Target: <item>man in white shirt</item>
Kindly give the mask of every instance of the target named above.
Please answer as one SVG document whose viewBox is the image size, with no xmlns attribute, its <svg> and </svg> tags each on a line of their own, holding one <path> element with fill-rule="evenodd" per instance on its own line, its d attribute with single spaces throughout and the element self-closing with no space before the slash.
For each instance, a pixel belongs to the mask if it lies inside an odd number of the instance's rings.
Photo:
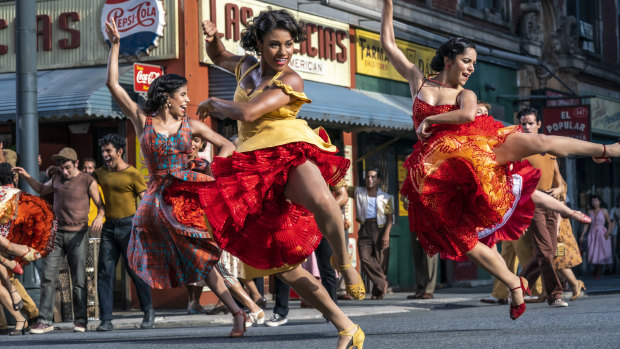
<svg viewBox="0 0 620 349">
<path fill-rule="evenodd" d="M 356 219 L 361 225 L 358 240 L 358 249 L 362 271 L 373 281 L 372 299 L 382 299 L 387 292 L 388 287 L 386 263 L 389 250 L 389 236 L 393 221 L 394 208 L 393 197 L 380 189 L 381 171 L 377 168 L 371 168 L 366 171 L 365 187 L 348 188 L 349 195 L 356 201 Z"/>
</svg>

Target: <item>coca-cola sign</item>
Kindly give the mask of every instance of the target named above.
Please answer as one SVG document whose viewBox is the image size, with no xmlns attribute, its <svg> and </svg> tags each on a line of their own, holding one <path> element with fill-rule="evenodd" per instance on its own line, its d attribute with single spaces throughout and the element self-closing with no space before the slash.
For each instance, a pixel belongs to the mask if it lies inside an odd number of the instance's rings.
<svg viewBox="0 0 620 349">
<path fill-rule="evenodd" d="M 133 69 L 134 73 L 134 91 L 146 93 L 148 90 L 153 80 L 163 74 L 163 70 L 161 66 L 152 65 L 139 63 L 134 63 Z"/>
<path fill-rule="evenodd" d="M 110 44 L 105 31 L 105 22 L 115 19 L 121 37 L 120 44 L 120 55 L 133 56 L 148 55 L 153 47 L 157 47 L 159 38 L 163 36 L 163 29 L 165 25 L 165 13 L 162 0 L 106 0 L 102 10 L 101 21 L 101 30 L 106 43 Z"/>
</svg>

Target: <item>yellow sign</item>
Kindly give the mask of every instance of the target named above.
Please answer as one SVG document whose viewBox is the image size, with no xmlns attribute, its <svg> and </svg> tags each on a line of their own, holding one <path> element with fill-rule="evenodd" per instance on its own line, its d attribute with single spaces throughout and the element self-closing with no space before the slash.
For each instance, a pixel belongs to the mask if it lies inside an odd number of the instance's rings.
<svg viewBox="0 0 620 349">
<path fill-rule="evenodd" d="M 235 54 L 242 55 L 246 52 L 239 45 L 241 34 L 251 21 L 253 17 L 270 8 L 274 10 L 286 9 L 292 13 L 299 22 L 305 24 L 306 40 L 296 45 L 295 53 L 288 65 L 299 73 L 303 79 L 350 87 L 350 71 L 349 28 L 348 24 L 258 1 L 254 0 L 200 0 L 200 19 L 215 22 L 222 41 L 227 50 Z M 212 63 L 206 54 L 205 42 L 201 39 L 200 58 L 201 62 Z"/>
<path fill-rule="evenodd" d="M 398 178 L 399 188 L 401 188 L 406 178 L 407 174 L 407 170 L 403 166 L 406 157 L 402 155 L 398 157 L 397 166 L 398 170 Z M 406 199 L 399 191 L 399 197 L 398 208 L 399 216 L 408 216 L 408 210 L 406 209 L 404 204 Z"/>
<path fill-rule="evenodd" d="M 379 34 L 357 29 L 356 32 L 356 63 L 357 73 L 388 79 L 402 81 L 406 81 L 396 70 L 389 61 L 380 43 L 380 38 Z M 396 43 L 399 48 L 411 62 L 417 65 L 422 71 L 427 76 L 433 72 L 430 68 L 431 61 L 435 54 L 435 49 L 407 42 L 402 40 L 396 39 Z"/>
<path fill-rule="evenodd" d="M 107 65 L 109 48 L 105 42 L 101 28 L 101 12 L 105 1 L 101 0 L 94 1 L 74 0 L 37 0 L 37 66 L 38 70 L 65 68 L 71 68 L 80 66 Z M 9 72 L 14 72 L 16 68 L 15 26 L 15 1 L 9 2 L 0 2 L 0 73 Z M 166 24 L 163 30 L 163 37 L 159 39 L 158 47 L 151 49 L 149 56 L 140 56 L 139 61 L 148 61 L 178 58 L 177 18 L 178 0 L 170 0 L 163 3 Z"/>
<path fill-rule="evenodd" d="M 615 134 L 620 134 L 620 101 L 606 97 L 599 96 L 596 98 L 591 99 L 591 121 L 592 131 L 601 131 L 605 133 L 613 132 Z"/>
</svg>

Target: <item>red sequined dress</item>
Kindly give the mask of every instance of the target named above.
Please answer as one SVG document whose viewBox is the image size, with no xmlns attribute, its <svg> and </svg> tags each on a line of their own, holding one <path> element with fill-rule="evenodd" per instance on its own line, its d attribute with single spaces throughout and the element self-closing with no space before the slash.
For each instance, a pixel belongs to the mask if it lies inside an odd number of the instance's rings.
<svg viewBox="0 0 620 349">
<path fill-rule="evenodd" d="M 502 165 L 496 162 L 493 150 L 502 144 L 510 134 L 522 131 L 520 126 L 505 126 L 488 115 L 480 115 L 472 122 L 464 124 L 437 124 L 430 126 L 431 136 L 425 141 L 418 141 L 413 148 L 413 152 L 403 164 L 409 173 L 400 192 L 409 200 L 408 212 L 411 231 L 416 232 L 421 244 L 429 256 L 438 253 L 443 257 L 459 261 L 466 260 L 466 254 L 480 241 L 490 246 L 502 240 L 516 240 L 530 224 L 534 209 L 531 197 L 540 176 L 539 170 L 535 169 L 526 160 Z M 459 109 L 459 105 L 430 105 L 416 96 L 413 107 L 413 120 L 416 129 L 426 117 Z"/>
<path fill-rule="evenodd" d="M 343 178 L 350 164 L 348 160 L 335 155 L 338 149 L 330 143 L 326 133 L 322 128 L 311 130 L 304 120 L 296 119 L 302 104 L 311 102 L 304 93 L 296 91 L 279 80 L 280 72 L 271 80 L 270 87 L 279 88 L 293 99 L 286 105 L 250 122 L 238 122 L 240 145 L 230 158 L 216 157 L 210 167 L 216 182 L 194 183 L 182 183 L 170 186 L 164 193 L 166 200 L 173 201 L 180 196 L 198 200 L 209 224 L 214 238 L 220 247 L 238 258 L 246 264 L 245 277 L 264 275 L 289 269 L 305 260 L 317 247 L 322 237 L 312 214 L 305 208 L 286 199 L 284 189 L 291 169 L 308 161 L 316 165 L 327 183 L 335 185 Z M 234 101 L 247 102 L 259 95 L 263 91 L 256 91 L 248 94 L 238 83 Z M 257 67 L 257 63 L 242 75 L 240 71 L 242 59 L 236 70 L 237 82 L 241 81 L 253 69 Z M 196 222 L 178 217 L 178 222 L 198 227 L 205 222 Z"/>
</svg>

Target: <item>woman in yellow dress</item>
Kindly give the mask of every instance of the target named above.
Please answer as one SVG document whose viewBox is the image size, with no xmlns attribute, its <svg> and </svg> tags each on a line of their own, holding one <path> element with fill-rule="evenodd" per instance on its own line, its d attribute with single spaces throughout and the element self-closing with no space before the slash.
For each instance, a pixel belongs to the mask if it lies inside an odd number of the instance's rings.
<svg viewBox="0 0 620 349">
<path fill-rule="evenodd" d="M 215 158 L 211 167 L 216 182 L 196 183 L 179 183 L 170 185 L 163 196 L 172 202 L 175 196 L 194 197 L 199 201 L 208 221 L 210 230 L 219 246 L 237 257 L 246 264 L 246 279 L 273 273 L 294 288 L 298 294 L 319 311 L 338 329 L 340 335 L 337 348 L 353 347 L 362 348 L 365 334 L 334 303 L 323 286 L 299 265 L 317 248 L 323 234 L 334 251 L 332 262 L 345 278 L 348 294 L 361 300 L 366 293 L 359 275 L 351 266 L 344 239 L 343 219 L 338 205 L 326 184 L 336 184 L 345 174 L 349 166 L 349 161 L 335 155 L 337 148 L 330 143 L 324 129 L 311 130 L 305 121 L 295 118 L 302 104 L 312 102 L 303 92 L 303 79 L 288 66 L 294 51 L 294 44 L 302 40 L 303 30 L 290 13 L 280 10 L 261 12 L 243 34 L 241 45 L 247 51 L 256 52 L 260 57 L 260 61 L 251 56 L 239 56 L 227 51 L 218 36 L 216 26 L 208 21 L 203 22 L 207 53 L 215 64 L 235 74 L 238 82 L 233 102 L 211 97 L 199 106 L 201 117 L 221 115 L 238 121 L 240 145 L 230 158 Z M 183 222 L 199 228 L 204 222 Z"/>
</svg>

